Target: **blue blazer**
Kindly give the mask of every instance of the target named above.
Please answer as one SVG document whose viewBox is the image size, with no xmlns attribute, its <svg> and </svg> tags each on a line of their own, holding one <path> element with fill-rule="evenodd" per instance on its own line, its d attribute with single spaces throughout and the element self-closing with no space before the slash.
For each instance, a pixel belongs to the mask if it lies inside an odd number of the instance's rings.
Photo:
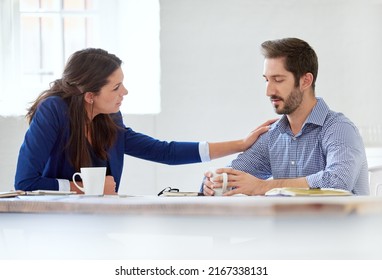
<svg viewBox="0 0 382 280">
<path fill-rule="evenodd" d="M 15 189 L 28 191 L 40 189 L 47 190 L 58 190 L 58 181 L 55 179 L 63 179 L 72 180 L 72 176 L 76 171 L 70 162 L 66 154 L 65 147 L 68 142 L 70 130 L 68 107 L 64 100 L 60 97 L 49 97 L 40 104 L 30 125 L 25 135 L 24 141 L 20 149 L 15 178 Z M 173 165 L 201 162 L 198 142 L 172 142 L 160 141 L 149 136 L 135 132 L 130 128 L 124 126 L 122 116 L 119 112 L 112 116 L 118 126 L 122 128 L 118 132 L 115 144 L 108 151 L 108 161 L 111 175 L 113 176 L 118 188 L 120 183 L 124 159 L 124 154 L 155 162 Z"/>
</svg>

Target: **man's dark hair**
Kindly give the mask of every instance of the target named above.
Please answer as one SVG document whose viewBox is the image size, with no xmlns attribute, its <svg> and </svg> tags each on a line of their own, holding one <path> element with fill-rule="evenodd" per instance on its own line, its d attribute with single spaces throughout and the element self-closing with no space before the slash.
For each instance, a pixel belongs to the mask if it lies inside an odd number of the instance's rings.
<svg viewBox="0 0 382 280">
<path fill-rule="evenodd" d="M 307 73 L 311 73 L 313 77 L 312 87 L 314 92 L 315 86 L 315 82 L 317 78 L 318 70 L 318 59 L 316 54 L 312 47 L 306 42 L 300 39 L 296 38 L 283 38 L 285 39 L 272 40 L 266 41 L 261 44 L 262 52 L 265 58 L 285 58 L 285 69 L 293 74 L 295 79 L 295 86 L 299 86 L 299 79 Z"/>
</svg>

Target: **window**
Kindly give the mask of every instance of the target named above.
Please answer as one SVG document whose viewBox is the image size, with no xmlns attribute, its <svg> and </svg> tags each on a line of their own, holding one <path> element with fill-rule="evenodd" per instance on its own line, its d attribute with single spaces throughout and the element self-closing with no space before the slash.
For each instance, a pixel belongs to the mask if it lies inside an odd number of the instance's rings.
<svg viewBox="0 0 382 280">
<path fill-rule="evenodd" d="M 77 50 L 88 47 L 99 47 L 117 55 L 124 61 L 123 68 L 125 75 L 125 86 L 129 89 L 129 94 L 120 110 L 124 113 L 132 113 L 137 114 L 156 113 L 160 112 L 159 87 L 160 68 L 159 63 L 159 5 L 158 0 L 104 0 L 2 0 L 1 5 L 1 14 L 0 57 L 3 62 L 0 70 L 2 86 L 0 90 L 0 115 L 24 115 L 28 106 L 38 95 L 42 91 L 48 87 L 50 82 L 61 77 L 62 70 L 66 61 L 71 54 Z"/>
</svg>

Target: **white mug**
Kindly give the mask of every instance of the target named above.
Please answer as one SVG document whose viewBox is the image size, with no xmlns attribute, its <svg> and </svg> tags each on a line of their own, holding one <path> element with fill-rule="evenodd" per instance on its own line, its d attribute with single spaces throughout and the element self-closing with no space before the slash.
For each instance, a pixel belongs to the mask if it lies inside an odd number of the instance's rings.
<svg viewBox="0 0 382 280">
<path fill-rule="evenodd" d="M 222 187 L 220 188 L 214 188 L 214 196 L 221 196 L 226 192 L 230 190 L 228 189 L 227 188 L 228 181 L 228 177 L 227 173 L 221 173 L 219 174 L 214 171 L 210 171 L 213 175 L 210 179 L 213 183 L 215 177 L 216 179 L 221 176 L 222 178 Z"/>
<path fill-rule="evenodd" d="M 106 174 L 106 167 L 87 167 L 85 168 L 81 168 L 81 172 L 78 172 L 74 173 L 72 178 L 73 182 L 77 188 L 81 190 L 86 195 L 103 195 L 104 191 L 105 178 Z M 79 176 L 82 178 L 83 187 L 79 186 L 76 182 L 74 177 Z"/>
</svg>

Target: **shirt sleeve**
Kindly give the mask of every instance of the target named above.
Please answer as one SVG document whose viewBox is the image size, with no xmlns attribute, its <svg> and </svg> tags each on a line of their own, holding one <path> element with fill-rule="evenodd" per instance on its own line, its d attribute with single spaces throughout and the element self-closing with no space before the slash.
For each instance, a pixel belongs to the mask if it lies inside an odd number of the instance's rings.
<svg viewBox="0 0 382 280">
<path fill-rule="evenodd" d="M 199 147 L 199 142 L 186 142 L 174 141 L 168 142 L 159 140 L 147 135 L 133 131 L 131 128 L 125 128 L 125 142 L 124 144 L 125 154 L 139 158 L 160 163 L 172 165 L 187 164 L 201 162 L 201 157 Z"/>
<path fill-rule="evenodd" d="M 340 122 L 332 125 L 326 130 L 322 140 L 322 148 L 324 153 L 326 153 L 326 165 L 325 169 L 321 171 L 306 177 L 308 183 L 311 188 L 324 188 L 329 186 L 335 188 L 353 191 L 353 185 L 354 187 L 362 169 L 362 165 L 365 164 L 364 145 L 356 127 L 349 123 Z"/>
<path fill-rule="evenodd" d="M 70 191 L 70 181 L 65 179 L 57 179 L 59 187 L 59 189 L 57 190 L 66 192 Z"/>
<path fill-rule="evenodd" d="M 271 177 L 272 173 L 268 149 L 269 133 L 264 133 L 259 138 L 249 149 L 238 155 L 238 157 L 231 162 L 230 166 L 235 169 L 248 173 L 260 179 L 267 179 Z"/>
<path fill-rule="evenodd" d="M 208 143 L 204 141 L 205 142 L 199 142 L 199 154 L 202 162 L 207 162 L 211 161 L 210 156 L 209 149 L 209 145 Z"/>
<path fill-rule="evenodd" d="M 58 181 L 54 178 L 48 178 L 42 176 L 44 170 L 49 159 L 50 154 L 60 134 L 60 108 L 51 100 L 48 99 L 40 104 L 27 131 L 19 153 L 15 178 L 15 188 L 21 190 L 30 191 L 40 189 L 58 190 Z"/>
</svg>

